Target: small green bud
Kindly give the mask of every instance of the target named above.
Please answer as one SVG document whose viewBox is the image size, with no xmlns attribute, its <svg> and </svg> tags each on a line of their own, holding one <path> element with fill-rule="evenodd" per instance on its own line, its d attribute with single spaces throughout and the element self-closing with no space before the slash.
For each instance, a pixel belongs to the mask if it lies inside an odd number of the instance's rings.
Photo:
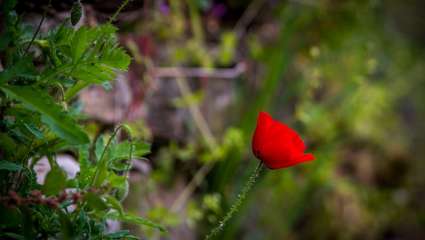
<svg viewBox="0 0 425 240">
<path fill-rule="evenodd" d="M 80 1 L 81 0 L 78 0 L 74 2 L 72 7 L 71 10 L 70 16 L 71 24 L 74 26 L 79 22 L 82 16 L 83 7 Z"/>
</svg>

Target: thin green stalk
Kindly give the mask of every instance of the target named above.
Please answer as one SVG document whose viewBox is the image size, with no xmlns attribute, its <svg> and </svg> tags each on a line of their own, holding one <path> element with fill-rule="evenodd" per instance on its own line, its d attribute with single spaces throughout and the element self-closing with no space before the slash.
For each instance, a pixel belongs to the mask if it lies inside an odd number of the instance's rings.
<svg viewBox="0 0 425 240">
<path fill-rule="evenodd" d="M 230 208 L 230 209 L 226 214 L 223 219 L 219 221 L 218 225 L 215 227 L 206 235 L 205 240 L 211 239 L 213 237 L 220 233 L 224 228 L 224 227 L 227 223 L 232 217 L 240 208 L 243 202 L 246 198 L 248 193 L 251 189 L 256 181 L 263 167 L 263 162 L 260 162 L 254 171 L 249 178 L 242 190 L 240 194 L 239 193 L 235 202 L 234 202 Z"/>
<path fill-rule="evenodd" d="M 41 28 L 42 24 L 44 21 L 46 17 L 47 13 L 47 8 L 50 8 L 51 6 L 51 0 L 49 0 L 48 5 L 48 6 L 44 11 L 41 19 L 39 23 L 35 33 L 33 35 L 31 40 L 27 46 L 25 50 L 25 54 L 24 54 L 25 56 L 28 52 L 31 46 L 39 32 Z"/>
<path fill-rule="evenodd" d="M 131 0 L 124 0 L 120 6 L 116 11 L 111 17 L 108 22 L 109 23 L 111 23 L 116 20 L 116 18 L 119 14 L 126 6 L 129 2 Z"/>
</svg>

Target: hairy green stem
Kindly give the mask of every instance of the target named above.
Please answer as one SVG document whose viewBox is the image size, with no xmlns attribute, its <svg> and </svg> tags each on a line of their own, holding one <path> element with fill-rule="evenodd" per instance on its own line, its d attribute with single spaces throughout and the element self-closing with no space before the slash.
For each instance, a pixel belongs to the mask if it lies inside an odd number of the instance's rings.
<svg viewBox="0 0 425 240">
<path fill-rule="evenodd" d="M 205 240 L 211 239 L 212 238 L 222 231 L 227 223 L 232 217 L 240 208 L 243 202 L 246 198 L 248 193 L 251 189 L 256 181 L 263 167 L 263 162 L 260 162 L 245 184 L 240 194 L 238 194 L 237 198 L 230 208 L 230 209 L 226 214 L 223 219 L 219 221 L 218 225 L 215 227 L 206 235 Z"/>
</svg>

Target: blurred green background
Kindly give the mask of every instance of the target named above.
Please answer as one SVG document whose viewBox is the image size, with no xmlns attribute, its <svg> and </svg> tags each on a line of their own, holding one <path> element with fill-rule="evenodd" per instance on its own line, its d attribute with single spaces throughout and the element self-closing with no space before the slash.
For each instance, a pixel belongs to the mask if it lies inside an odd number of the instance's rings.
<svg viewBox="0 0 425 240">
<path fill-rule="evenodd" d="M 133 232 L 148 239 L 201 239 L 226 212 L 257 163 L 251 152 L 250 141 L 259 110 L 267 111 L 299 132 L 317 161 L 282 170 L 265 170 L 239 213 L 216 239 L 425 239 L 425 166 L 424 157 L 425 103 L 425 2 L 421 0 L 287 0 L 222 1 L 204 0 L 137 1 L 133 0 L 118 18 L 121 41 L 133 58 L 131 69 L 108 92 L 101 87 L 91 89 L 80 97 L 84 111 L 96 121 L 90 126 L 99 128 L 125 122 L 135 128 L 140 136 L 153 142 L 153 153 L 133 171 L 129 196 L 125 203 L 128 210 L 140 213 L 168 226 L 170 232 L 164 235 L 145 229 L 132 228 Z M 118 5 L 118 1 L 82 1 L 85 7 L 85 23 L 91 25 L 103 22 Z M 73 1 L 53 1 L 53 19 Z M 20 7 L 37 15 L 37 3 L 21 2 Z"/>
<path fill-rule="evenodd" d="M 148 2 L 143 16 L 131 24 L 122 19 L 121 23 L 138 47 L 132 50 L 140 54 L 140 64 L 149 70 L 149 63 L 158 67 L 205 68 L 210 72 L 236 68 L 239 64 L 245 67 L 244 73 L 228 79 L 209 77 L 164 77 L 171 81 L 177 81 L 178 96 L 166 105 L 176 109 L 171 113 L 159 114 L 157 128 L 161 128 L 161 118 L 173 118 L 173 114 L 184 114 L 182 131 L 171 136 L 150 132 L 156 149 L 150 158 L 153 164 L 151 172 L 141 181 L 134 181 L 132 189 L 139 188 L 142 193 L 130 195 L 128 207 L 147 211 L 149 217 L 169 225 L 170 234 L 162 236 L 147 232 L 149 238 L 176 239 L 199 239 L 213 227 L 231 204 L 257 162 L 250 151 L 250 140 L 258 111 L 264 110 L 298 130 L 317 159 L 312 163 L 277 171 L 265 171 L 240 212 L 216 239 L 425 239 L 424 113 L 425 61 L 424 55 L 425 25 L 425 4 L 421 1 L 310 1 L 306 0 L 280 1 L 190 1 Z M 149 78 L 148 71 L 141 70 L 145 86 L 160 78 Z M 185 200 L 181 195 L 190 185 L 193 191 Z M 153 106 L 147 111 L 166 111 L 161 107 Z M 199 181 L 190 182 L 194 176 L 200 176 Z M 158 195 L 145 204 L 152 195 Z M 170 129 L 179 127 L 171 124 Z"/>
</svg>

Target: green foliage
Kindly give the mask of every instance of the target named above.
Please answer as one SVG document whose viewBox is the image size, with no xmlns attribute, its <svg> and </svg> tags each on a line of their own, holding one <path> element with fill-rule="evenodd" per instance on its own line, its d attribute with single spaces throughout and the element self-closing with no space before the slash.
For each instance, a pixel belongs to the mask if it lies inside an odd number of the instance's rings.
<svg viewBox="0 0 425 240">
<path fill-rule="evenodd" d="M 89 142 L 88 136 L 81 129 L 69 115 L 64 112 L 61 106 L 57 105 L 53 99 L 45 92 L 32 86 L 19 86 L 7 85 L 0 88 L 11 98 L 18 101 L 30 110 L 33 110 L 41 114 L 41 121 L 45 124 L 58 136 L 69 142 L 71 144 L 83 144 Z"/>
<path fill-rule="evenodd" d="M 43 190 L 44 194 L 49 195 L 56 195 L 63 191 L 66 186 L 66 174 L 61 168 L 57 167 L 53 167 L 49 172 L 46 177 L 45 182 L 43 186 Z"/>
<path fill-rule="evenodd" d="M 134 239 L 135 237 L 125 230 L 114 233 L 105 233 L 106 219 L 115 219 L 139 224 L 165 231 L 162 226 L 143 218 L 125 213 L 121 204 L 128 191 L 128 172 L 131 166 L 131 159 L 144 157 L 150 150 L 150 145 L 139 141 L 118 141 L 115 137 L 117 131 L 104 143 L 102 135 L 96 142 L 86 133 L 83 126 L 79 124 L 80 115 L 71 103 L 80 90 L 93 84 L 105 84 L 114 79 L 118 71 L 126 71 L 131 59 L 124 50 L 118 46 L 115 27 L 109 24 L 75 29 L 64 23 L 42 35 L 33 35 L 39 31 L 27 28 L 20 21 L 13 9 L 17 1 L 9 0 L 2 5 L 6 24 L 6 28 L 1 37 L 0 48 L 4 69 L 0 74 L 0 196 L 0 238 L 29 239 Z M 57 163 L 55 156 L 64 151 L 72 153 L 77 156 L 81 170 L 74 179 L 68 179 L 65 172 Z M 37 184 L 33 167 L 42 156 L 47 156 L 51 167 L 42 185 Z M 81 16 L 82 7 L 79 3 L 71 11 L 71 21 L 74 25 Z M 131 130 L 127 126 L 123 127 L 131 137 Z M 36 48 L 39 55 L 33 54 Z"/>
<path fill-rule="evenodd" d="M 160 225 L 153 222 L 145 218 L 130 214 L 120 214 L 117 212 L 110 212 L 112 213 L 108 214 L 108 218 L 117 220 L 121 221 L 135 224 L 140 225 L 144 225 L 146 226 L 155 228 L 161 231 L 161 232 L 165 232 L 166 230 L 165 228 Z"/>
<path fill-rule="evenodd" d="M 22 166 L 14 163 L 13 162 L 5 161 L 0 161 L 0 170 L 13 171 L 13 172 L 18 171 L 20 171 L 22 168 Z"/>
</svg>

